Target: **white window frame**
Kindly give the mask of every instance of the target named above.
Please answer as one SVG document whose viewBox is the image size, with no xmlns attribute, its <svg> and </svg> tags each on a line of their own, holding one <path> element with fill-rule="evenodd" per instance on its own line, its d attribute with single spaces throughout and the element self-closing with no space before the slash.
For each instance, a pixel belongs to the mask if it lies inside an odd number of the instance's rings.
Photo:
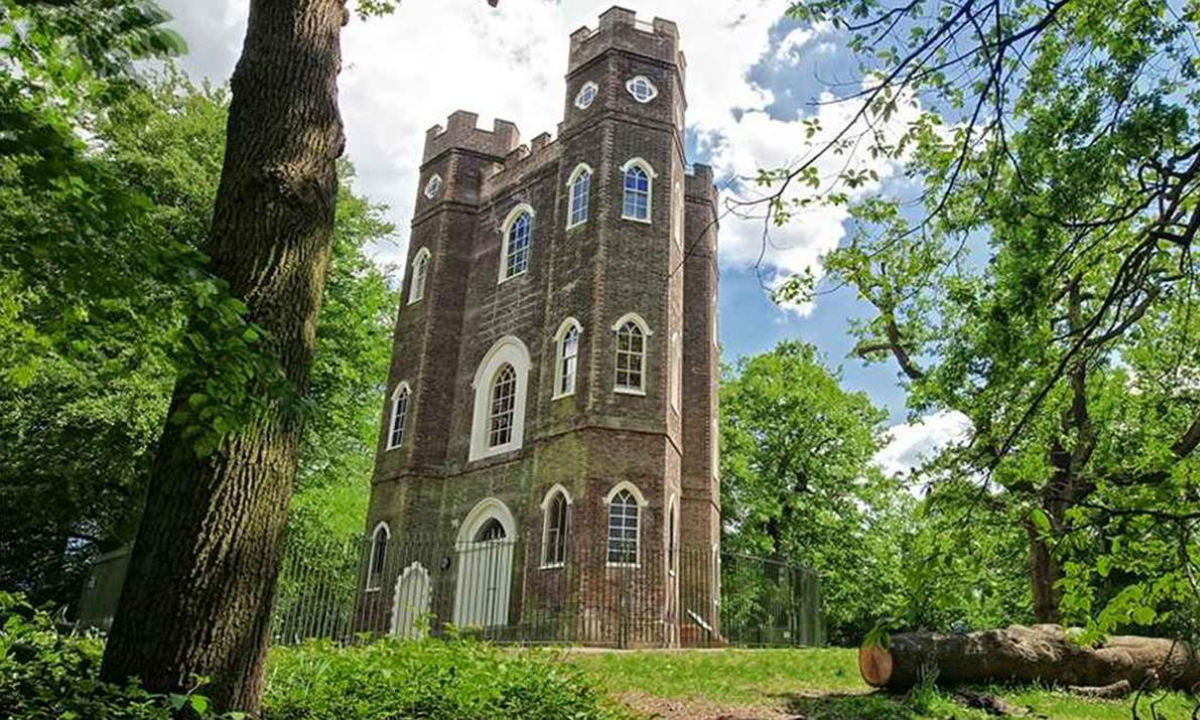
<svg viewBox="0 0 1200 720">
<path fill-rule="evenodd" d="M 672 233 L 673 240 L 678 248 L 683 249 L 683 236 L 685 228 L 685 206 L 681 183 L 677 180 L 674 185 L 674 203 L 676 216 Z"/>
<path fill-rule="evenodd" d="M 677 330 L 671 334 L 669 350 L 670 354 L 669 360 L 670 386 L 669 390 L 671 406 L 678 415 L 680 411 L 682 386 L 682 343 L 680 339 L 680 334 Z"/>
<path fill-rule="evenodd" d="M 426 246 L 418 250 L 410 266 L 411 276 L 409 291 L 408 304 L 411 305 L 421 301 L 425 295 L 425 290 L 431 258 L 431 253 Z"/>
<path fill-rule="evenodd" d="M 526 203 L 521 203 L 512 209 L 506 217 L 501 226 L 501 248 L 498 277 L 498 285 L 528 273 L 531 264 L 534 230 L 534 223 L 536 215 L 532 206 Z M 523 214 L 528 214 L 530 221 L 530 237 L 527 252 L 527 261 L 524 269 L 511 275 L 506 275 L 509 253 L 510 229 Z"/>
<path fill-rule="evenodd" d="M 568 317 L 560 325 L 554 336 L 555 355 L 554 360 L 554 390 L 552 396 L 552 400 L 568 397 L 575 394 L 578 383 L 580 360 L 580 345 L 582 341 L 582 325 L 573 317 Z M 565 353 L 565 339 L 572 328 L 577 331 L 575 372 L 569 389 L 562 390 L 564 351 Z"/>
<path fill-rule="evenodd" d="M 505 336 L 492 345 L 478 365 L 472 384 L 474 391 L 473 421 L 468 460 L 474 461 L 518 450 L 523 446 L 528 389 L 528 382 L 531 366 L 529 351 L 524 343 L 514 336 Z M 516 373 L 516 394 L 514 402 L 513 430 L 510 442 L 492 447 L 487 446 L 490 426 L 490 407 L 493 381 L 497 373 L 505 364 L 511 365 Z"/>
<path fill-rule="evenodd" d="M 597 83 L 593 81 L 586 81 L 580 88 L 574 100 L 574 104 L 578 109 L 585 110 L 593 103 L 599 92 L 599 87 Z M 585 91 L 591 90 L 592 95 L 585 103 L 584 99 Z"/>
<path fill-rule="evenodd" d="M 382 579 L 386 572 L 386 552 L 390 546 L 391 534 L 389 524 L 385 521 L 380 521 L 375 527 L 371 534 L 370 550 L 368 556 L 367 574 L 365 591 L 374 592 L 381 590 L 382 585 Z M 375 572 L 376 551 L 378 544 L 378 538 L 381 530 L 386 535 L 386 541 L 382 566 L 379 572 Z"/>
<path fill-rule="evenodd" d="M 678 557 L 679 549 L 678 543 L 679 533 L 679 510 L 674 493 L 672 493 L 668 502 L 667 525 L 667 567 L 669 575 L 673 576 L 677 574 Z"/>
<path fill-rule="evenodd" d="M 515 369 L 511 364 L 505 363 L 500 366 L 492 377 L 488 394 L 489 402 L 487 419 L 487 447 L 493 448 L 506 446 L 512 442 L 515 417 L 517 374 Z"/>
<path fill-rule="evenodd" d="M 641 532 L 644 513 L 643 511 L 649 504 L 636 485 L 628 481 L 622 481 L 614 486 L 609 492 L 604 499 L 605 514 L 604 518 L 605 540 L 604 544 L 606 567 L 640 567 L 641 556 L 640 551 Z M 637 512 L 635 530 L 634 554 L 635 562 L 631 563 L 612 562 L 608 560 L 609 556 L 610 507 L 616 496 L 623 491 L 628 491 L 635 501 Z"/>
<path fill-rule="evenodd" d="M 626 83 L 626 90 L 636 102 L 643 104 L 648 104 L 658 96 L 659 92 L 655 84 L 647 77 L 643 75 L 638 75 L 629 79 Z M 644 99 L 638 96 L 634 89 L 639 82 L 645 82 L 649 89 L 649 95 Z"/>
<path fill-rule="evenodd" d="M 612 326 L 613 336 L 613 387 L 615 393 L 638 396 L 646 396 L 649 372 L 650 340 L 653 332 L 643 318 L 636 313 L 630 312 L 620 317 Z M 641 386 L 637 388 L 618 385 L 616 381 L 616 360 L 618 349 L 618 343 L 617 332 L 628 322 L 632 322 L 639 327 L 643 334 Z"/>
<path fill-rule="evenodd" d="M 393 391 L 391 398 L 391 408 L 387 432 L 387 450 L 392 450 L 402 447 L 407 434 L 407 422 L 411 409 L 412 392 L 411 387 L 406 381 L 401 381 Z M 399 442 L 393 442 L 396 432 L 396 427 L 398 416 L 399 404 L 402 397 L 405 397 L 405 411 L 403 416 L 400 420 L 401 424 Z"/>
<path fill-rule="evenodd" d="M 657 173 L 649 162 L 640 157 L 634 157 L 625 162 L 620 169 L 620 176 L 622 192 L 621 201 L 622 219 L 651 225 L 653 216 L 653 208 L 654 182 L 657 177 Z M 625 211 L 626 175 L 632 167 L 638 167 L 647 174 L 646 217 L 642 218 L 632 215 L 627 215 Z"/>
<path fill-rule="evenodd" d="M 436 174 L 432 175 L 424 186 L 423 193 L 426 198 L 431 200 L 438 196 L 444 186 L 444 182 L 440 174 Z"/>
<path fill-rule="evenodd" d="M 551 517 L 550 512 L 554 499 L 560 495 L 564 498 L 567 508 L 564 525 L 561 531 L 564 535 L 568 530 L 570 524 L 571 508 L 573 504 L 573 498 L 563 485 L 556 483 L 546 493 L 540 505 L 543 515 L 543 525 L 541 555 L 539 569 L 552 569 L 566 567 L 566 548 L 564 539 L 564 557 L 562 561 L 556 562 L 547 562 L 547 552 Z"/>
<path fill-rule="evenodd" d="M 568 201 L 566 230 L 586 224 L 590 215 L 591 180 L 596 176 L 593 169 L 585 163 L 580 163 L 573 170 L 567 182 L 567 193 Z M 588 177 L 588 190 L 583 199 L 583 218 L 577 222 L 573 220 L 576 209 L 575 184 L 585 172 Z"/>
</svg>

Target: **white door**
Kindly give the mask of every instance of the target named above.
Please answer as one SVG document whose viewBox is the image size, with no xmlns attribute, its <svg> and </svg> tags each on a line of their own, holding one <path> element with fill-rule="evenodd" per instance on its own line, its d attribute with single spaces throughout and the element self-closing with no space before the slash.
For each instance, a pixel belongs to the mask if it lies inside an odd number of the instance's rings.
<svg viewBox="0 0 1200 720">
<path fill-rule="evenodd" d="M 424 619 L 429 610 L 431 584 L 428 573 L 423 566 L 415 562 L 407 568 L 398 579 L 395 590 L 391 628 L 392 634 L 400 638 L 411 639 L 419 637 L 425 629 Z"/>
<path fill-rule="evenodd" d="M 460 542 L 458 546 L 458 578 L 454 622 L 460 626 L 501 626 L 507 624 L 514 541 L 499 520 L 491 518 L 483 522 L 468 542 Z"/>
</svg>

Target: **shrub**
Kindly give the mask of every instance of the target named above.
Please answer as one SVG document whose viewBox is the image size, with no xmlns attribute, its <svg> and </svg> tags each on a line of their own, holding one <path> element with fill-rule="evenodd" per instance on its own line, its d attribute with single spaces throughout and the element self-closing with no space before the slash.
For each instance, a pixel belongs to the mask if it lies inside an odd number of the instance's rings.
<svg viewBox="0 0 1200 720">
<path fill-rule="evenodd" d="M 366 645 L 339 647 L 327 642 L 315 642 L 296 648 L 274 648 L 268 666 L 263 720 L 392 720 L 416 718 L 435 720 L 603 720 L 629 716 L 606 703 L 576 669 L 560 661 L 556 653 L 544 650 L 514 650 L 463 639 L 404 641 L 387 639 Z"/>
<path fill-rule="evenodd" d="M 262 720 L 502 720 L 617 720 L 628 716 L 605 703 L 578 670 L 559 661 L 555 653 L 542 650 L 509 650 L 463 639 L 437 640 L 413 641 L 384 640 L 368 645 L 342 647 L 326 642 L 273 650 L 269 659 L 266 697 Z M 0 719 L 15 720 L 239 720 L 244 714 L 213 715 L 203 695 L 160 695 L 147 692 L 134 682 L 123 686 L 99 681 L 103 645 L 100 636 L 60 631 L 50 614 L 34 608 L 19 595 L 0 592 Z"/>
<path fill-rule="evenodd" d="M 98 636 L 60 632 L 51 615 L 33 607 L 19 595 L 0 592 L 0 718 L 15 720 L 173 720 L 180 717 L 216 717 L 207 712 L 208 702 L 201 695 L 158 695 L 147 692 L 134 683 L 122 686 L 98 681 L 103 644 Z M 239 718 L 237 713 L 218 717 Z"/>
</svg>

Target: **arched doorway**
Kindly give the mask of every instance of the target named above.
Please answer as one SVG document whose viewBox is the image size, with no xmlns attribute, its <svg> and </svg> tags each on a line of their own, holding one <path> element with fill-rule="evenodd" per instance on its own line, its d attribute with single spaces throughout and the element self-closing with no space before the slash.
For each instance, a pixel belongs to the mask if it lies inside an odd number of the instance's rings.
<svg viewBox="0 0 1200 720">
<path fill-rule="evenodd" d="M 509 509 L 499 500 L 487 498 L 474 507 L 460 527 L 456 546 L 457 558 L 457 585 L 454 618 L 456 625 L 490 627 L 507 625 L 508 619 L 513 553 L 516 537 L 516 523 Z"/>
<path fill-rule="evenodd" d="M 394 593 L 391 632 L 395 636 L 407 639 L 417 638 L 423 633 L 424 627 L 422 620 L 429 610 L 431 584 L 428 572 L 418 561 L 406 568 L 397 580 Z"/>
</svg>

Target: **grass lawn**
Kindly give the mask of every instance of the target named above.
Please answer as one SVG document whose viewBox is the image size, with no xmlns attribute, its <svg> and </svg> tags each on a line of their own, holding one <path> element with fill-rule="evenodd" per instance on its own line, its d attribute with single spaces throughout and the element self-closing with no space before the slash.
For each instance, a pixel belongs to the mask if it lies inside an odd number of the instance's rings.
<svg viewBox="0 0 1200 720">
<path fill-rule="evenodd" d="M 991 717 L 982 711 L 968 709 L 954 701 L 952 691 L 914 693 L 907 698 L 872 692 L 859 678 L 855 649 L 725 650 L 592 652 L 576 651 L 568 654 L 568 661 L 587 672 L 612 697 L 648 715 L 681 720 L 742 720 L 804 717 L 813 720 L 973 720 Z M 1131 701 L 1105 701 L 1085 699 L 1052 690 L 991 688 L 981 689 L 1007 701 L 1016 716 L 1070 720 L 1125 720 L 1131 717 Z M 1183 720 L 1190 718 L 1194 705 L 1183 695 L 1167 695 L 1157 707 L 1160 720 Z M 1146 701 L 1142 703 L 1140 717 L 1148 719 L 1153 717 Z"/>
</svg>

